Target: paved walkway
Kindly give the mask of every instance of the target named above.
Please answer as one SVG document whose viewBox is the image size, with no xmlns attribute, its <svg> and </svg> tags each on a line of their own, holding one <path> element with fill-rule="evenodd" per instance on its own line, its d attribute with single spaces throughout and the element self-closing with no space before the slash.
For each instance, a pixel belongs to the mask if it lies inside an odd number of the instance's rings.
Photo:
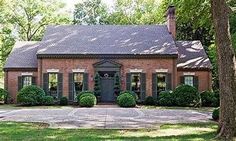
<svg viewBox="0 0 236 141">
<path fill-rule="evenodd" d="M 80 108 L 46 109 L 30 109 L 8 110 L 0 110 L 0 121 L 7 121 L 30 122 L 40 122 L 49 123 L 51 128 L 91 128 L 114 129 L 121 129 L 144 128 L 158 128 L 160 124 L 167 123 L 181 123 L 204 122 L 208 122 L 211 117 L 211 114 L 207 112 L 200 112 L 193 110 L 183 110 L 161 109 L 151 109 L 129 108 L 103 108 Z"/>
</svg>

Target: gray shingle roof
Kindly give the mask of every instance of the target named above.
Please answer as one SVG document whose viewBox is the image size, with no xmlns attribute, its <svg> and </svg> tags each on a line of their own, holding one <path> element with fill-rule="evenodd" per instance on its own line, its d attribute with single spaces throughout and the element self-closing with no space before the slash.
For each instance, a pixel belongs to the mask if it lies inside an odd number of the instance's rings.
<svg viewBox="0 0 236 141">
<path fill-rule="evenodd" d="M 17 41 L 14 46 L 10 54 L 7 59 L 6 63 L 4 67 L 5 69 L 8 68 L 37 68 L 37 58 L 36 56 L 38 45 L 36 42 L 23 41 Z"/>
<path fill-rule="evenodd" d="M 62 25 L 58 26 L 49 26 L 46 30 L 40 49 L 38 50 L 38 54 L 177 54 L 177 49 L 174 41 L 167 29 L 166 25 L 96 25 L 92 26 L 80 25 Z"/>
<path fill-rule="evenodd" d="M 212 66 L 208 57 L 200 41 L 176 41 L 176 45 L 178 49 L 179 55 L 177 62 L 177 67 L 180 68 L 208 68 L 208 69 L 212 68 Z"/>
</svg>

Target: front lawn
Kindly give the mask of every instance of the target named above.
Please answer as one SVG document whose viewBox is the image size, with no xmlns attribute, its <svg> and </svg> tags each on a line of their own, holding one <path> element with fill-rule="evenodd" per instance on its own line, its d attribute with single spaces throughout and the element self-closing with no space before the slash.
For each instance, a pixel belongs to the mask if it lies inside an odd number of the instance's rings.
<svg viewBox="0 0 236 141">
<path fill-rule="evenodd" d="M 27 123 L 5 122 L 0 122 L 0 134 L 1 140 L 22 140 L 26 141 L 37 140 L 37 141 L 44 140 L 86 140 L 90 141 L 93 140 L 159 140 L 157 141 L 164 140 L 175 140 L 179 141 L 186 140 L 197 140 L 195 141 L 204 140 L 209 140 L 214 138 L 217 129 L 217 125 L 213 123 L 178 124 L 172 125 L 170 124 L 162 125 L 159 130 L 149 129 L 120 130 L 102 129 L 52 129 L 48 128 L 47 124 L 33 123 Z"/>
</svg>

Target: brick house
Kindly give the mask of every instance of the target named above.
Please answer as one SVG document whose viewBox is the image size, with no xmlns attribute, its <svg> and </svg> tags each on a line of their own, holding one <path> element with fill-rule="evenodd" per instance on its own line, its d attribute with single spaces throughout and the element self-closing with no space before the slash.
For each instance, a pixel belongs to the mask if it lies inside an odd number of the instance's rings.
<svg viewBox="0 0 236 141">
<path fill-rule="evenodd" d="M 18 90 L 25 86 L 34 84 L 43 88 L 48 95 L 52 95 L 56 99 L 65 96 L 72 102 L 78 93 L 85 90 L 93 90 L 94 84 L 94 77 L 97 72 L 100 76 L 101 80 L 101 98 L 102 102 L 108 102 L 115 101 L 114 90 L 114 78 L 115 74 L 119 74 L 121 78 L 121 86 L 123 90 L 131 90 L 137 93 L 140 100 L 144 100 L 148 96 L 157 97 L 160 91 L 167 90 L 172 90 L 180 84 L 186 84 L 194 86 L 200 91 L 211 90 L 211 64 L 200 41 L 175 41 L 176 34 L 175 11 L 174 7 L 169 7 L 167 14 L 167 25 L 96 25 L 92 26 L 76 25 L 47 26 L 42 42 L 17 42 L 8 58 L 4 67 L 5 77 L 5 87 L 9 92 L 12 99 L 16 102 L 16 97 Z"/>
</svg>

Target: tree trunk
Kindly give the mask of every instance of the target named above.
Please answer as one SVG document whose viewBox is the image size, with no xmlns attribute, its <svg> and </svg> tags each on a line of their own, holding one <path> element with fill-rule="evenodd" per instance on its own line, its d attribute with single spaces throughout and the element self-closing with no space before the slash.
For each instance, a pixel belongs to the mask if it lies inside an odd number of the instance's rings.
<svg viewBox="0 0 236 141">
<path fill-rule="evenodd" d="M 232 140 L 235 133 L 235 124 L 236 126 L 235 117 L 235 100 L 236 92 L 235 87 L 236 89 L 235 76 L 235 56 L 231 41 L 231 38 L 229 28 L 229 13 L 230 11 L 228 6 L 227 5 L 225 0 L 211 0 L 211 4 L 214 28 L 215 28 L 216 37 L 215 37 L 217 49 L 217 59 L 219 76 L 220 96 L 220 109 L 219 132 L 217 137 L 219 137 L 228 140 Z"/>
</svg>

